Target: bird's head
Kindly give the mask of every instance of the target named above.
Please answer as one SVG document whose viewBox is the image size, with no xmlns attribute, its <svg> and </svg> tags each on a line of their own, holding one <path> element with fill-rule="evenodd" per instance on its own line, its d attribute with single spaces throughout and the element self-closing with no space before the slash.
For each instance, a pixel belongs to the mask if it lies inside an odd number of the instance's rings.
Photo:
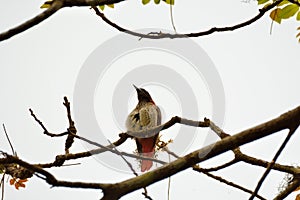
<svg viewBox="0 0 300 200">
<path fill-rule="evenodd" d="M 137 86 L 133 85 L 135 88 L 137 92 L 138 100 L 140 102 L 150 102 L 154 103 L 154 100 L 153 102 L 152 98 L 148 92 L 147 90 L 146 92 L 146 90 L 142 88 L 138 88 Z"/>
</svg>

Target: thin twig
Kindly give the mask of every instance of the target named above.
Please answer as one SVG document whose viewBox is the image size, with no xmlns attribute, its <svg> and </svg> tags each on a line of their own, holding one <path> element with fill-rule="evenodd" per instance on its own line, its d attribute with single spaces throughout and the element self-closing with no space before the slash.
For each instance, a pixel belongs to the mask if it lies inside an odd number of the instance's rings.
<svg viewBox="0 0 300 200">
<path fill-rule="evenodd" d="M 132 171 L 135 176 L 138 176 L 137 172 L 135 171 L 131 163 L 127 161 L 127 160 L 123 155 L 116 147 L 116 146 L 113 145 L 110 141 L 109 139 L 108 141 L 112 147 L 112 149 L 114 149 L 117 153 L 125 162 L 129 167 L 131 171 Z"/>
<path fill-rule="evenodd" d="M 41 126 L 45 133 L 49 133 L 45 126 L 43 124 L 36 116 L 31 108 L 29 110 L 31 114 L 31 115 L 40 126 Z"/>
<path fill-rule="evenodd" d="M 3 126 L 4 132 L 8 141 L 12 151 L 13 156 L 14 155 L 16 155 L 16 153 L 14 149 L 10 139 L 7 132 L 5 125 L 3 123 Z"/>
<path fill-rule="evenodd" d="M 148 194 L 147 188 L 146 187 L 142 188 L 144 189 L 144 192 L 142 193 L 146 199 L 151 200 L 153 200 Z"/>
<path fill-rule="evenodd" d="M 174 32 L 177 33 L 174 21 L 173 10 L 173 8 L 174 0 L 171 0 L 170 3 L 170 14 L 171 22 Z"/>
<path fill-rule="evenodd" d="M 1 200 L 4 200 L 4 184 L 5 186 L 4 182 L 5 174 L 4 172 L 0 182 L 0 188 L 2 186 L 1 190 L 2 196 L 1 195 Z"/>
<path fill-rule="evenodd" d="M 235 183 L 228 181 L 225 179 L 219 176 L 216 176 L 206 171 L 206 169 L 203 169 L 197 166 L 194 166 L 193 169 L 194 170 L 198 172 L 202 173 L 208 176 L 209 177 L 210 177 L 223 183 L 225 183 L 225 184 L 238 189 L 247 193 L 252 194 L 252 191 Z M 262 200 L 266 200 L 265 198 L 257 194 L 254 196 Z"/>
<path fill-rule="evenodd" d="M 178 123 L 179 124 L 196 127 L 209 127 L 210 125 L 210 120 L 206 118 L 204 118 L 204 121 L 196 121 L 183 118 L 182 118 L 178 116 L 174 116 L 176 117 L 173 117 L 168 121 L 165 123 L 155 127 L 144 130 L 139 131 L 135 132 L 129 131 L 125 133 L 136 138 L 147 138 L 152 136 L 158 132 L 169 128 L 174 125 Z"/>
<path fill-rule="evenodd" d="M 68 131 L 68 135 L 65 142 L 65 153 L 68 154 L 69 154 L 69 150 L 74 142 L 74 135 L 76 135 L 77 131 L 75 124 L 72 118 L 71 113 L 70 103 L 67 98 L 68 97 L 64 97 L 64 101 L 63 105 L 66 107 L 67 111 L 67 116 L 69 123 L 69 128 L 67 129 Z"/>
<path fill-rule="evenodd" d="M 150 160 L 154 162 L 156 162 L 162 164 L 166 164 L 166 162 L 153 158 L 137 155 L 132 154 L 125 152 L 116 152 L 118 151 L 111 149 L 114 147 L 111 145 L 105 146 L 100 144 L 96 142 L 94 142 L 81 136 L 75 135 L 73 136 L 81 140 L 98 147 L 105 149 L 107 151 L 114 153 L 118 155 L 118 153 L 121 153 L 122 155 L 134 158 L 145 160 Z"/>
<path fill-rule="evenodd" d="M 169 177 L 168 180 L 168 192 L 167 190 L 168 196 L 168 200 L 170 200 L 170 196 L 171 182 L 171 177 Z M 168 153 L 169 163 L 171 160 L 170 153 L 169 155 Z"/>
<path fill-rule="evenodd" d="M 296 129 L 296 128 L 294 129 L 290 129 L 290 130 L 287 136 L 278 150 L 275 155 L 271 162 L 269 164 L 264 173 L 257 184 L 256 188 L 255 189 L 249 199 L 249 200 L 253 200 L 263 183 L 266 178 L 272 169 L 276 161 L 289 141 Z"/>
<path fill-rule="evenodd" d="M 45 126 L 44 125 L 37 117 L 32 110 L 33 109 L 29 109 L 31 114 L 35 120 L 41 126 L 44 131 L 45 134 L 50 136 L 52 137 L 56 137 L 66 135 L 68 134 L 83 141 L 101 148 L 101 149 L 92 150 L 90 151 L 76 154 L 64 155 L 57 156 L 55 161 L 53 163 L 43 164 L 37 164 L 36 166 L 47 168 L 55 166 L 58 167 L 58 166 L 62 166 L 65 161 L 69 159 L 74 159 L 91 156 L 91 155 L 96 154 L 103 153 L 101 152 L 109 151 L 113 153 L 117 153 L 116 151 L 112 149 L 113 146 L 119 146 L 120 145 L 126 141 L 127 139 L 131 137 L 125 133 L 121 133 L 119 134 L 120 138 L 115 142 L 111 145 L 105 146 L 100 144 L 96 142 L 94 142 L 81 136 L 75 135 L 75 134 L 71 132 L 67 132 L 59 134 L 55 134 L 49 133 Z M 158 160 L 154 158 L 146 157 L 138 155 L 130 154 L 125 152 L 121 152 L 123 156 L 124 155 L 129 157 L 138 158 L 136 159 L 150 160 L 161 164 L 165 164 L 165 162 Z"/>
<path fill-rule="evenodd" d="M 202 170 L 208 172 L 216 171 L 226 168 L 232 165 L 237 163 L 238 162 L 240 161 L 236 159 L 234 159 L 226 163 L 216 167 L 206 168 Z"/>
<path fill-rule="evenodd" d="M 112 147 L 113 145 L 113 149 L 115 149 L 121 157 L 129 167 L 135 176 L 138 176 L 137 172 L 135 171 L 131 163 L 127 161 L 127 160 L 122 154 L 116 147 L 117 146 L 114 146 L 108 139 L 108 143 L 109 142 Z M 142 193 L 146 199 L 152 200 L 152 199 L 148 194 L 146 187 L 142 188 L 144 189 L 144 192 Z"/>
</svg>

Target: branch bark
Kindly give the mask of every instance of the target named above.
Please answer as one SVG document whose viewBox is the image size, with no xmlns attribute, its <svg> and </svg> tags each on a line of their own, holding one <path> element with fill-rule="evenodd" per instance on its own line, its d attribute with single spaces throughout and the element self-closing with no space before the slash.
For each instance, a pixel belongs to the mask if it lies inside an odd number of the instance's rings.
<svg viewBox="0 0 300 200">
<path fill-rule="evenodd" d="M 63 7 L 63 2 L 61 1 L 55 1 L 50 8 L 46 10 L 40 14 L 29 20 L 9 30 L 2 33 L 0 33 L 0 41 L 3 41 L 12 37 L 29 29 L 45 20 L 56 12 Z"/>
<path fill-rule="evenodd" d="M 209 159 L 225 152 L 236 148 L 247 143 L 252 142 L 256 140 L 267 136 L 273 133 L 280 131 L 284 129 L 295 129 L 299 126 L 300 122 L 300 107 L 296 108 L 274 119 L 262 124 L 257 126 L 241 132 L 235 135 L 227 137 L 220 141 L 193 152 L 170 163 L 159 168 L 137 177 L 121 182 L 114 184 L 110 184 L 107 188 L 103 190 L 104 194 L 103 199 L 116 199 L 131 192 L 136 190 L 150 185 L 171 176 L 192 166 L 198 163 Z"/>
<path fill-rule="evenodd" d="M 265 15 L 265 13 L 266 13 L 283 1 L 284 0 L 277 0 L 265 7 L 260 9 L 258 14 L 255 16 L 246 21 L 232 26 L 222 27 L 213 27 L 205 31 L 201 31 L 192 33 L 181 33 L 183 34 L 174 33 L 176 34 L 157 32 L 158 33 L 153 33 L 145 34 L 137 32 L 132 31 L 117 24 L 108 19 L 98 8 L 94 6 L 93 8 L 96 14 L 105 22 L 114 28 L 121 32 L 124 32 L 128 34 L 142 38 L 157 39 L 168 38 L 172 39 L 179 38 L 194 37 L 198 37 L 212 34 L 216 32 L 222 32 L 233 31 L 247 26 L 255 22 Z"/>
</svg>

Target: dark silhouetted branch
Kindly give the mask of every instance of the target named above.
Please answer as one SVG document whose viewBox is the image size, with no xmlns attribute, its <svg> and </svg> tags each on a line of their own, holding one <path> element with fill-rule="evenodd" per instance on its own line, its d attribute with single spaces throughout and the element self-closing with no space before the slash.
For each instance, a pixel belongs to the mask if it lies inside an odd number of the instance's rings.
<svg viewBox="0 0 300 200">
<path fill-rule="evenodd" d="M 225 179 L 219 176 L 216 176 L 206 171 L 208 170 L 204 169 L 203 169 L 197 166 L 194 166 L 193 169 L 194 170 L 196 171 L 204 174 L 211 178 L 212 178 L 225 184 L 238 189 L 247 193 L 251 194 L 254 193 L 250 190 L 235 183 L 228 181 Z M 254 196 L 262 200 L 266 200 L 265 198 L 257 194 Z"/>
<path fill-rule="evenodd" d="M 273 133 L 280 131 L 284 129 L 288 129 L 292 127 L 297 127 L 300 123 L 300 107 L 298 107 L 274 119 L 262 124 L 244 131 L 238 134 L 224 138 L 224 139 L 215 143 L 193 152 L 172 162 L 154 170 L 147 173 L 131 179 L 108 186 L 108 189 L 104 190 L 104 199 L 109 199 L 109 197 L 113 197 L 115 199 L 127 194 L 138 189 L 145 187 L 171 176 L 192 166 L 198 163 L 230 150 L 234 149 L 242 145 L 256 140 L 267 136 Z M 111 191 L 118 191 L 113 193 L 112 195 Z"/>
<path fill-rule="evenodd" d="M 232 26 L 222 27 L 214 27 L 209 29 L 205 31 L 201 31 L 192 33 L 186 33 L 180 34 L 176 33 L 174 34 L 168 33 L 158 32 L 155 34 L 145 34 L 137 32 L 132 31 L 121 26 L 113 22 L 106 17 L 97 7 L 93 6 L 93 8 L 96 14 L 105 22 L 114 28 L 121 32 L 122 32 L 135 36 L 142 38 L 156 39 L 167 38 L 168 38 L 172 39 L 177 38 L 198 37 L 212 34 L 216 32 L 224 32 L 233 31 L 247 26 L 255 22 L 265 15 L 265 14 L 276 6 L 284 0 L 277 0 L 272 3 L 260 9 L 258 14 L 250 19 L 246 21 Z"/>
<path fill-rule="evenodd" d="M 43 21 L 52 15 L 56 12 L 63 7 L 63 5 L 62 1 L 55 1 L 50 8 L 46 10 L 40 14 L 25 22 L 20 25 L 13 28 L 0 34 L 0 41 L 2 41 L 10 38 L 29 29 Z"/>
<path fill-rule="evenodd" d="M 258 183 L 254 191 L 250 197 L 249 200 L 253 200 L 263 183 L 266 178 L 270 172 L 276 161 L 280 155 L 294 133 L 296 129 L 298 126 L 294 128 L 290 128 L 290 130 L 287 136 L 278 150 L 275 155 L 271 162 L 268 165 L 264 173 Z"/>
</svg>

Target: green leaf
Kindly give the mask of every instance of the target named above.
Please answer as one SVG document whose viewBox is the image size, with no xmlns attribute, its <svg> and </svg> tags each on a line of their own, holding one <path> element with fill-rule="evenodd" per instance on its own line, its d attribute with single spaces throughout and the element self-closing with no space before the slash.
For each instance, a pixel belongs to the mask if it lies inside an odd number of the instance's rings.
<svg viewBox="0 0 300 200">
<path fill-rule="evenodd" d="M 149 0 L 142 0 L 142 3 L 145 5 L 149 3 L 151 1 Z"/>
<path fill-rule="evenodd" d="M 296 17 L 297 21 L 300 21 L 300 11 L 299 11 Z"/>
<path fill-rule="evenodd" d="M 46 1 L 42 6 L 41 4 L 40 8 L 49 8 L 53 2 L 52 0 L 48 1 Z"/>
<path fill-rule="evenodd" d="M 107 4 L 108 7 L 113 8 L 114 8 L 114 4 Z"/>
<path fill-rule="evenodd" d="M 270 14 L 270 18 L 274 21 L 280 24 L 281 22 L 281 17 L 280 19 L 279 15 L 282 9 L 281 8 L 277 8 L 273 10 Z"/>
<path fill-rule="evenodd" d="M 283 0 L 282 2 L 277 5 L 278 7 L 286 4 L 291 3 L 287 0 Z"/>
<path fill-rule="evenodd" d="M 164 0 L 167 4 L 174 5 L 175 1 L 176 0 Z"/>
<path fill-rule="evenodd" d="M 283 8 L 282 9 L 280 13 L 279 12 L 279 17 L 282 19 L 287 19 L 295 15 L 299 9 L 299 6 L 294 4 L 289 4 L 291 5 L 288 5 Z"/>
<path fill-rule="evenodd" d="M 264 4 L 270 0 L 258 0 L 258 5 Z"/>
<path fill-rule="evenodd" d="M 111 8 L 114 8 L 114 4 L 109 4 L 105 5 L 100 5 L 99 7 L 102 11 L 106 8 L 104 7 L 107 6 Z"/>
<path fill-rule="evenodd" d="M 103 5 L 99 6 L 99 8 L 103 11 L 105 7 L 106 6 Z"/>
<path fill-rule="evenodd" d="M 0 165 L 0 174 L 3 174 L 5 170 L 4 166 L 2 165 Z"/>
<path fill-rule="evenodd" d="M 154 0 L 155 4 L 159 4 L 160 2 L 160 0 Z"/>
</svg>

